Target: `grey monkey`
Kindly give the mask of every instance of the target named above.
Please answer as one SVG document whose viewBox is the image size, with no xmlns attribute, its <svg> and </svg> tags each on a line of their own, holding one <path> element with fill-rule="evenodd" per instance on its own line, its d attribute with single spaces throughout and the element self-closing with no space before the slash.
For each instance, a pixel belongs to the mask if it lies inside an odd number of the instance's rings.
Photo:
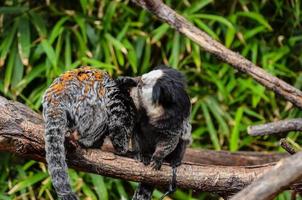
<svg viewBox="0 0 302 200">
<path fill-rule="evenodd" d="M 45 139 L 46 159 L 48 166 L 48 170 L 51 176 L 53 185 L 60 199 L 65 200 L 77 200 L 78 198 L 72 190 L 69 181 L 68 177 L 64 143 L 68 142 L 75 131 L 78 136 L 77 142 L 84 148 L 99 148 L 102 144 L 105 137 L 109 136 L 114 147 L 118 154 L 125 154 L 128 150 L 128 145 L 135 126 L 136 109 L 133 101 L 129 95 L 128 87 L 137 85 L 134 81 L 128 81 L 127 85 L 111 78 L 106 72 L 88 67 L 81 68 L 69 71 L 56 78 L 44 94 L 43 101 L 43 115 L 45 122 Z"/>
</svg>

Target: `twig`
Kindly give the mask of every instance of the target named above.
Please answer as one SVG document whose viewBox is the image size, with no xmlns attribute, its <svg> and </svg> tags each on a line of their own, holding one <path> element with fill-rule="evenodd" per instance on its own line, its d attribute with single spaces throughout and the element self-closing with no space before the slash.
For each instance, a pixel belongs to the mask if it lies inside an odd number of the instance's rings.
<svg viewBox="0 0 302 200">
<path fill-rule="evenodd" d="M 269 123 L 265 124 L 257 125 L 253 126 L 249 126 L 247 130 L 248 134 L 251 135 L 255 136 L 262 135 L 276 134 L 289 132 L 290 131 L 302 131 L 302 118 L 299 118 L 295 119 L 291 119 L 274 122 Z"/>
<path fill-rule="evenodd" d="M 296 151 L 290 144 L 286 139 L 287 138 L 282 138 L 280 141 L 280 146 L 284 149 L 290 154 L 292 155 L 296 153 Z"/>
<path fill-rule="evenodd" d="M 287 140 L 286 138 L 282 138 L 280 141 L 280 143 L 281 147 L 285 149 L 288 153 L 293 154 L 295 154 L 297 152 L 293 147 Z M 296 183 L 298 184 L 292 184 L 294 185 L 290 187 L 294 190 L 292 193 L 292 198 L 290 199 L 295 199 L 297 193 L 299 193 L 302 197 L 302 184 L 300 183 Z"/>
<path fill-rule="evenodd" d="M 260 177 L 254 181 L 248 186 L 231 198 L 231 200 L 255 200 L 253 199 L 262 200 L 270 200 L 280 192 L 286 188 L 290 185 L 296 182 L 302 178 L 302 152 L 299 152 L 289 157 L 281 160 L 275 165 L 275 166 L 266 172 Z"/>
<path fill-rule="evenodd" d="M 272 90 L 276 93 L 282 96 L 287 100 L 291 102 L 298 107 L 302 109 L 302 92 L 294 87 L 279 79 L 273 76 L 240 55 L 230 50 L 224 46 L 220 43 L 214 40 L 207 34 L 196 27 L 190 22 L 159 0 L 131 0 L 138 5 L 148 10 L 153 14 L 163 21 L 167 23 L 181 33 L 182 33 L 205 49 L 206 51 L 215 55 L 223 61 L 231 65 L 242 72 L 249 74 L 253 78 L 260 83 L 266 87 Z"/>
</svg>

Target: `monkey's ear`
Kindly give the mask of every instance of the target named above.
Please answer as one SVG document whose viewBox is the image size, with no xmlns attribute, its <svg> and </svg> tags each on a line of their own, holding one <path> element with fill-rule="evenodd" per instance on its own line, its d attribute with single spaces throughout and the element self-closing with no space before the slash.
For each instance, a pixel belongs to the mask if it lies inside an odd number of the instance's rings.
<svg viewBox="0 0 302 200">
<path fill-rule="evenodd" d="M 167 105 L 173 102 L 173 91 L 172 93 L 169 89 L 169 87 L 165 87 L 165 86 L 166 85 L 157 83 L 157 84 L 154 85 L 152 93 L 152 100 L 154 104 Z"/>
</svg>

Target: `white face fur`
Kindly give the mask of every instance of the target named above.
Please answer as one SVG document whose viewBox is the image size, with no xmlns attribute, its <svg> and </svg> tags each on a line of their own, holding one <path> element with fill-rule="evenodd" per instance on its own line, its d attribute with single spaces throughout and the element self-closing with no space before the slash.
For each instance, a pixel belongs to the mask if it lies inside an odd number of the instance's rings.
<svg viewBox="0 0 302 200">
<path fill-rule="evenodd" d="M 156 84 L 157 80 L 163 76 L 163 71 L 161 70 L 154 70 L 150 72 L 143 75 L 142 76 L 140 81 L 137 87 L 132 88 L 130 92 L 130 96 L 132 97 L 137 108 L 143 108 L 146 110 L 147 114 L 151 121 L 155 120 L 162 115 L 164 111 L 162 106 L 160 105 L 156 105 L 152 103 L 152 97 L 154 85 Z"/>
</svg>

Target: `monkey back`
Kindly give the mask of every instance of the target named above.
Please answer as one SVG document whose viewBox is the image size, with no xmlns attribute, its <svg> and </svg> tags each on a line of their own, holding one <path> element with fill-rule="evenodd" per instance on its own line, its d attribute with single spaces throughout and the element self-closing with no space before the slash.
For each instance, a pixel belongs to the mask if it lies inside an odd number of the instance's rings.
<svg viewBox="0 0 302 200">
<path fill-rule="evenodd" d="M 81 68 L 68 71 L 58 77 L 54 81 L 44 94 L 43 102 L 48 102 L 49 104 L 58 105 L 66 103 L 69 104 L 76 101 L 80 101 L 85 99 L 89 99 L 94 100 L 101 99 L 104 97 L 106 84 L 110 84 L 113 81 L 109 75 L 104 71 L 96 69 L 89 67 L 81 67 Z"/>
</svg>

